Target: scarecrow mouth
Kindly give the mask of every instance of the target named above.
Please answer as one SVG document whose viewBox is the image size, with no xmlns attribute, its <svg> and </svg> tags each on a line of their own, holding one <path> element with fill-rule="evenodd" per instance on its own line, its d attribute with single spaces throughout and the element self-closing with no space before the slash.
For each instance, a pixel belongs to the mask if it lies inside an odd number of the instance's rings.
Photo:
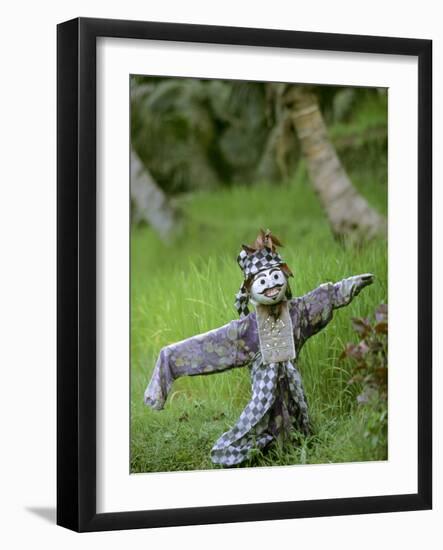
<svg viewBox="0 0 443 550">
<path fill-rule="evenodd" d="M 282 285 L 277 285 L 273 287 L 266 289 L 263 293 L 266 297 L 273 298 L 277 297 L 280 292 Z"/>
</svg>

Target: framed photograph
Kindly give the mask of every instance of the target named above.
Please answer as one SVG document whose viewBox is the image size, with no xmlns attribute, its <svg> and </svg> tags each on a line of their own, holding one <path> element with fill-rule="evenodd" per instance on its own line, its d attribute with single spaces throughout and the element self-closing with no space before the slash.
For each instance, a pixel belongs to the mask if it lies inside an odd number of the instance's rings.
<svg viewBox="0 0 443 550">
<path fill-rule="evenodd" d="M 432 505 L 431 351 L 432 347 L 432 169 L 432 44 L 431 40 L 80 18 L 58 25 L 57 99 L 58 260 L 57 523 L 76 532 L 430 509 Z"/>
</svg>

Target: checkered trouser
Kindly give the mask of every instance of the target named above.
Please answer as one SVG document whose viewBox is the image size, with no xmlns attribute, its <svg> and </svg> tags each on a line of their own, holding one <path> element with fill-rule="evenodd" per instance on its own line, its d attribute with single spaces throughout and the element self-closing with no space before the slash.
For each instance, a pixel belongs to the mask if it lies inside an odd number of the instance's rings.
<svg viewBox="0 0 443 550">
<path fill-rule="evenodd" d="M 274 363 L 267 365 L 262 363 L 261 353 L 257 355 L 251 369 L 252 385 L 252 398 L 241 414 L 239 419 L 233 428 L 223 434 L 217 441 L 211 451 L 211 458 L 213 463 L 228 466 L 232 466 L 240 463 L 247 459 L 254 448 L 262 449 L 272 441 L 276 436 L 275 430 L 270 430 L 270 424 L 275 424 L 272 414 L 272 406 L 276 400 L 279 386 L 278 379 L 282 374 L 287 378 L 290 396 L 298 412 L 297 419 L 300 429 L 306 433 L 309 431 L 309 422 L 306 402 L 299 372 L 290 362 L 284 363 Z M 296 422 L 295 418 L 291 418 L 291 422 Z"/>
</svg>

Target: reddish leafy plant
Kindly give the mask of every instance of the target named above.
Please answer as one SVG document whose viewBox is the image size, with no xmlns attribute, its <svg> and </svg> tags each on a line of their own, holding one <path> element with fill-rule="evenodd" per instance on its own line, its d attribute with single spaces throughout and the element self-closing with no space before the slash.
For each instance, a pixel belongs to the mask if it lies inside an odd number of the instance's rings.
<svg viewBox="0 0 443 550">
<path fill-rule="evenodd" d="M 374 400 L 385 403 L 387 399 L 388 369 L 387 358 L 388 312 L 387 304 L 381 304 L 376 308 L 373 319 L 360 317 L 352 319 L 352 325 L 361 340 L 357 343 L 348 343 L 340 356 L 341 359 L 349 359 L 352 363 L 351 377 L 347 383 L 351 385 L 357 385 L 362 389 L 357 398 L 358 404 L 364 404 Z"/>
</svg>

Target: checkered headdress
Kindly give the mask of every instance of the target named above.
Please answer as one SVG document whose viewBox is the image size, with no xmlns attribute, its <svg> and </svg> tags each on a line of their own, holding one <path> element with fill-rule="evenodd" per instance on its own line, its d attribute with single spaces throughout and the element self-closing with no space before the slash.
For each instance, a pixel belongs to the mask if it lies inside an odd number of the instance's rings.
<svg viewBox="0 0 443 550">
<path fill-rule="evenodd" d="M 249 298 L 249 287 L 251 282 L 255 275 L 261 271 L 274 267 L 280 267 L 287 277 L 292 276 L 291 271 L 276 250 L 276 246 L 282 246 L 279 240 L 268 230 L 266 232 L 261 229 L 259 234 L 253 246 L 243 245 L 242 249 L 237 257 L 237 261 L 244 274 L 244 281 L 236 295 L 235 306 L 241 318 L 245 317 L 249 312 L 248 306 Z M 288 297 L 290 297 L 290 291 L 288 286 Z"/>
</svg>

